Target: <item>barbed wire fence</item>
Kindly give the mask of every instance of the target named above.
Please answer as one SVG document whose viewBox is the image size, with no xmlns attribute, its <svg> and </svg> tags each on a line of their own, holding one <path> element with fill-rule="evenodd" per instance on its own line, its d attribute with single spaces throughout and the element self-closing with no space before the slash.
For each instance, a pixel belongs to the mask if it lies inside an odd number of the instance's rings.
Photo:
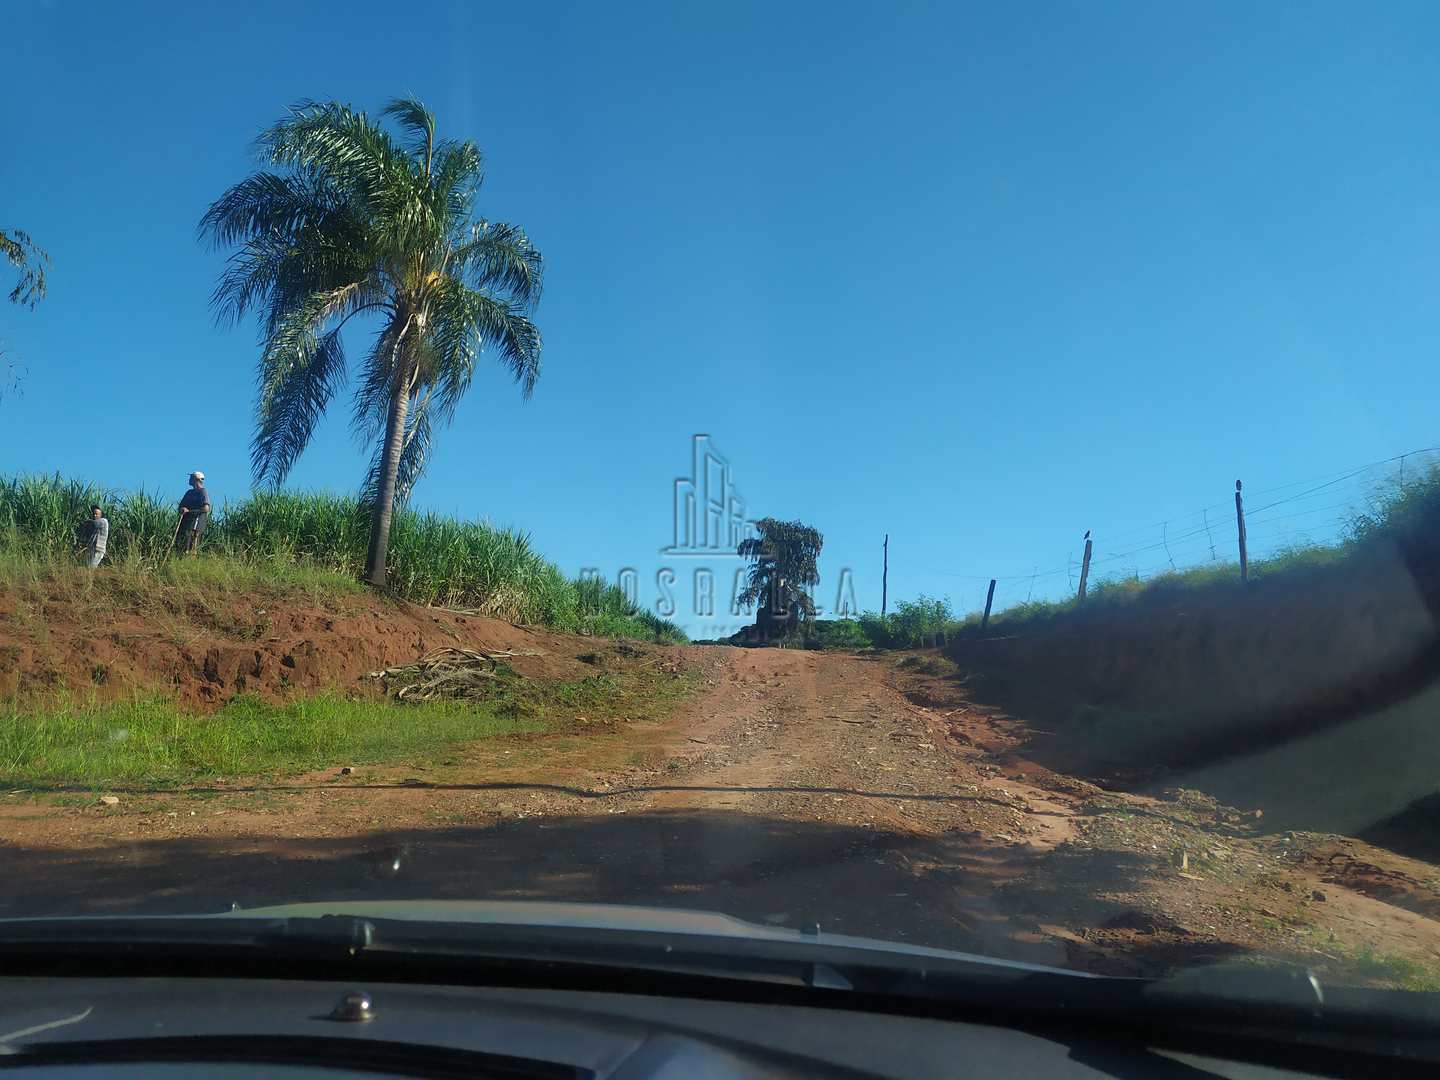
<svg viewBox="0 0 1440 1080">
<path fill-rule="evenodd" d="M 1063 580 L 1065 597 L 1077 596 L 1082 578 L 1089 586 L 1121 580 L 1145 581 L 1208 567 L 1234 566 L 1238 577 L 1241 558 L 1236 505 L 1231 496 L 1190 512 L 1144 525 L 1126 526 L 1113 532 L 1097 527 L 1067 550 L 1065 562 L 1016 573 L 977 575 L 930 567 L 918 568 L 956 582 L 952 597 L 957 614 L 985 610 L 988 596 L 994 612 L 1034 602 L 1037 598 L 1053 600 Z M 1250 562 L 1261 561 L 1304 547 L 1337 543 L 1345 538 L 1357 519 L 1406 482 L 1440 467 L 1440 446 L 1422 448 L 1327 475 L 1311 477 L 1257 489 L 1243 489 L 1245 544 Z M 1093 538 L 1093 550 L 1086 566 L 1084 547 Z"/>
</svg>

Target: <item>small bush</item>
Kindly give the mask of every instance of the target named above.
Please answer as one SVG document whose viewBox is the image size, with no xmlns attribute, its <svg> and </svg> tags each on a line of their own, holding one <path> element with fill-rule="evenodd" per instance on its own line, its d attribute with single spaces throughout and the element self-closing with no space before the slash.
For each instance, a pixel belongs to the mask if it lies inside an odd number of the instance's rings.
<svg viewBox="0 0 1440 1080">
<path fill-rule="evenodd" d="M 895 611 L 882 616 L 872 612 L 865 613 L 858 619 L 858 625 L 873 647 L 883 649 L 902 649 L 930 647 L 942 644 L 975 619 L 956 620 L 948 598 L 929 598 L 922 594 L 916 601 L 898 601 Z"/>
<path fill-rule="evenodd" d="M 873 647 L 872 642 L 857 620 L 843 619 L 839 620 L 815 620 L 803 624 L 801 632 L 803 648 L 819 650 L 857 650 Z"/>
</svg>

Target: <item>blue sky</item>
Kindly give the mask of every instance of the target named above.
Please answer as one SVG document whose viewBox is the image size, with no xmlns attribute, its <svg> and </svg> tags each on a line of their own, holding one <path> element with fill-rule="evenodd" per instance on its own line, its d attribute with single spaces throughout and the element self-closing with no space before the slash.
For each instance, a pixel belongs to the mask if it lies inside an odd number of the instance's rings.
<svg viewBox="0 0 1440 1080">
<path fill-rule="evenodd" d="M 1088 527 L 1104 552 L 1151 525 L 1213 505 L 1222 556 L 1234 535 L 1225 509 L 1235 476 L 1255 490 L 1324 476 L 1434 442 L 1440 312 L 1440 7 L 1433 4 L 542 4 L 382 3 L 107 4 L 7 0 L 9 94 L 0 99 L 0 225 L 26 227 L 53 257 L 51 296 L 34 311 L 0 309 L 0 338 L 28 369 L 23 396 L 0 401 L 0 470 L 60 472 L 181 493 L 186 470 L 204 467 L 219 497 L 245 494 L 255 352 L 254 329 L 217 330 L 206 303 L 223 257 L 196 244 L 194 226 L 209 201 L 250 169 L 249 140 L 297 98 L 337 98 L 371 110 L 402 92 L 422 97 L 449 135 L 476 139 L 489 160 L 480 212 L 523 224 L 547 259 L 544 373 L 528 404 L 498 370 L 483 369 L 415 498 L 421 507 L 521 526 L 565 569 L 637 567 L 648 598 L 671 531 L 671 483 L 688 469 L 690 435 L 706 431 L 726 453 L 752 513 L 807 520 L 826 534 L 821 602 L 849 566 L 861 607 L 879 607 L 879 542 L 891 534 L 890 597 L 940 594 L 974 607 L 990 574 L 1010 578 L 1067 566 Z M 295 486 L 353 490 L 364 469 L 339 410 L 291 477 Z M 1000 603 L 1065 592 L 1068 573 L 1003 584 Z M 1261 547 L 1323 528 L 1319 517 L 1259 534 Z M 1112 565 L 1149 572 L 1166 557 L 1149 551 Z M 1208 540 L 1190 536 L 1176 561 L 1208 559 Z"/>
</svg>

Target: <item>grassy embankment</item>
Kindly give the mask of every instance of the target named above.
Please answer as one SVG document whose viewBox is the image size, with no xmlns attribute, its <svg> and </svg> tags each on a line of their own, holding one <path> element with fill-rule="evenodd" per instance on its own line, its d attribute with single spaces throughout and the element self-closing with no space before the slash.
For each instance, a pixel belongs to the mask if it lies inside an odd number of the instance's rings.
<svg viewBox="0 0 1440 1080">
<path fill-rule="evenodd" d="M 640 663 L 624 670 L 598 672 L 580 680 L 539 682 L 522 679 L 502 666 L 492 692 L 483 697 L 403 703 L 374 698 L 352 699 L 333 693 L 275 704 L 241 695 L 210 715 L 190 716 L 158 695 L 110 702 L 54 702 L 40 709 L 0 705 L 0 786 L 31 789 L 60 788 L 172 787 L 215 778 L 303 772 L 339 764 L 359 765 L 401 760 L 414 764 L 438 760 L 458 745 L 510 735 L 541 732 L 577 736 L 603 735 L 618 720 L 658 719 L 694 688 L 693 678 Z"/>
<path fill-rule="evenodd" d="M 1112 582 L 1079 604 L 1008 613 L 985 634 L 962 628 L 945 650 L 965 673 L 967 690 L 1046 732 L 1027 752 L 1058 769 L 1126 786 L 1199 788 L 1232 805 L 1261 808 L 1266 825 L 1368 836 L 1434 795 L 1440 748 L 1433 732 L 1440 688 L 1440 474 L 1432 471 L 1381 497 L 1338 544 L 1297 551 L 1254 567 L 1248 585 L 1233 572 L 1206 570 L 1133 586 Z"/>
<path fill-rule="evenodd" d="M 576 633 L 667 641 L 685 640 L 678 627 L 629 602 L 620 588 L 597 580 L 571 579 L 532 549 L 526 533 L 402 509 L 395 517 L 390 546 L 389 589 L 395 595 L 413 603 L 463 609 L 516 623 L 542 625 Z M 342 592 L 354 588 L 364 565 L 369 525 L 367 512 L 354 497 L 317 493 L 255 492 L 242 501 L 223 504 L 206 530 L 203 549 L 211 566 L 205 573 L 237 588 L 289 586 L 321 592 Z M 57 477 L 0 477 L 0 575 L 7 579 L 73 569 L 79 532 L 93 502 L 105 508 L 111 527 L 105 574 L 127 577 L 137 590 L 148 581 L 184 581 L 168 552 L 175 525 L 174 503 L 142 491 L 120 492 Z"/>
<path fill-rule="evenodd" d="M 1249 563 L 1250 586 L 1241 585 L 1238 563 L 1222 561 L 1144 578 L 1096 575 L 1083 604 L 1074 598 L 1023 603 L 994 613 L 987 629 L 992 636 L 1036 633 L 1052 626 L 1073 626 L 1110 617 L 1142 617 L 1145 611 L 1196 598 L 1221 599 L 1276 592 L 1292 585 L 1308 586 L 1371 577 L 1381 564 L 1392 563 L 1399 547 L 1421 556 L 1426 543 L 1440 544 L 1440 472 L 1430 471 L 1375 495 L 1370 509 L 1355 514 L 1345 535 L 1333 544 L 1297 546 Z M 790 643 L 801 647 L 856 649 L 916 649 L 979 636 L 981 613 L 956 614 L 948 599 L 922 596 L 912 601 L 899 601 L 885 617 L 870 611 L 854 619 L 822 620 L 807 627 Z"/>
<path fill-rule="evenodd" d="M 208 777 L 303 771 L 340 762 L 367 763 L 443 753 L 457 743 L 563 727 L 577 710 L 593 722 L 663 710 L 673 701 L 676 682 L 625 672 L 537 685 L 506 677 L 487 699 L 398 705 L 382 699 L 352 700 L 337 693 L 273 703 L 242 695 L 209 716 L 191 716 L 159 695 L 108 701 L 63 699 L 0 702 L 0 784 L 25 787 L 184 783 Z M 257 601 L 295 599 L 337 609 L 358 592 L 369 521 L 354 498 L 264 492 L 222 508 L 206 533 L 203 555 L 189 560 L 169 555 L 174 519 L 171 503 L 142 492 L 115 493 L 58 478 L 0 478 L 0 586 L 14 601 L 7 616 L 18 631 L 29 628 L 43 635 L 47 601 L 62 595 L 98 627 L 124 612 L 150 617 L 183 645 L 196 622 L 223 631 L 226 598 L 242 595 Z M 679 629 L 628 603 L 620 589 L 602 582 L 570 579 L 532 550 L 525 534 L 406 511 L 397 515 L 391 546 L 391 593 L 407 601 L 470 610 L 490 617 L 596 636 L 683 641 Z M 98 573 L 82 569 L 74 559 L 78 529 L 93 502 L 104 506 L 111 523 L 109 556 Z"/>
<path fill-rule="evenodd" d="M 252 698 L 238 697 L 210 716 L 187 716 L 159 697 L 53 706 L 37 712 L 0 708 L 0 785 L 23 787 L 50 785 L 109 786 L 123 783 L 172 784 L 205 778 L 312 769 L 341 762 L 363 764 L 511 732 L 538 730 L 538 722 L 503 715 L 463 702 L 426 703 L 406 710 L 402 721 L 395 706 L 379 699 L 349 700 L 333 694 L 274 705 Z"/>
</svg>

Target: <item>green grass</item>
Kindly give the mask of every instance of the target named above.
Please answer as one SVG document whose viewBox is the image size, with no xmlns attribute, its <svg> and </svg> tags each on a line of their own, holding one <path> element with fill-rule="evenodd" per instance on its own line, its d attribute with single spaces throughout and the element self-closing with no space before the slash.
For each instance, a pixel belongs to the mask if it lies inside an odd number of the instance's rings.
<svg viewBox="0 0 1440 1080">
<path fill-rule="evenodd" d="M 544 729 L 543 722 L 491 703 L 445 702 L 399 705 L 377 699 L 350 701 L 333 694 L 273 705 L 252 697 L 237 697 L 211 716 L 189 716 L 160 698 L 53 706 L 37 712 L 0 708 L 0 785 L 11 787 L 72 786 L 98 788 L 117 785 L 173 786 L 208 778 L 305 771 L 324 767 L 381 762 L 419 753 L 429 758 L 456 744 L 504 734 Z"/>
<path fill-rule="evenodd" d="M 447 764 L 455 746 L 504 734 L 541 731 L 579 735 L 599 724 L 660 719 L 700 685 L 695 674 L 644 663 L 571 681 L 530 680 L 503 669 L 488 698 L 404 703 L 382 698 L 351 700 L 334 693 L 276 704 L 242 694 L 211 715 L 188 715 L 160 697 L 142 696 L 116 701 L 57 702 L 38 707 L 0 706 L 0 786 L 14 788 L 174 787 L 211 778 L 300 773 L 326 767 L 403 761 Z"/>
<path fill-rule="evenodd" d="M 1221 562 L 1208 565 L 1165 573 L 1141 580 L 1122 576 L 1103 578 L 1090 583 L 1084 604 L 1073 597 L 1059 601 L 1033 601 L 1015 605 L 993 615 L 989 625 L 998 631 L 1008 631 L 1083 612 L 1091 614 L 1201 592 L 1243 591 L 1238 563 Z M 1353 550 L 1352 542 L 1347 540 L 1333 545 L 1299 546 L 1281 551 L 1269 557 L 1249 561 L 1248 571 L 1251 583 L 1256 585 L 1297 573 L 1332 567 L 1343 563 Z M 972 616 L 951 627 L 951 633 L 978 631 L 978 617 Z"/>
<path fill-rule="evenodd" d="M 901 659 L 895 666 L 899 669 L 933 676 L 956 677 L 959 673 L 959 668 L 954 662 L 942 656 L 918 656 L 912 654 Z"/>
<path fill-rule="evenodd" d="M 174 501 L 145 491 L 119 492 L 59 476 L 0 477 L 0 575 L 41 574 L 73 564 L 81 528 L 93 503 L 103 506 L 111 523 L 106 573 L 212 576 L 227 585 L 248 587 L 271 580 L 330 592 L 360 577 L 368 547 L 369 511 L 354 496 L 259 490 L 238 501 L 222 503 L 205 533 L 203 547 L 210 565 L 201 572 L 179 571 L 169 549 L 175 522 Z M 686 639 L 680 628 L 631 603 L 617 584 L 569 578 L 532 548 L 529 535 L 517 530 L 403 509 L 395 515 L 390 544 L 388 589 L 400 598 L 420 604 L 464 609 L 521 624 L 542 624 L 578 633 L 679 642 Z"/>
<path fill-rule="evenodd" d="M 955 617 L 948 599 L 936 599 L 922 595 L 914 601 L 898 601 L 895 610 L 884 615 L 868 612 L 854 619 L 814 620 L 802 624 L 782 644 L 811 649 L 859 650 L 864 649 L 912 649 L 942 645 L 962 628 L 979 621 L 977 615 L 962 620 Z"/>
<path fill-rule="evenodd" d="M 1343 535 L 1334 543 L 1294 546 L 1248 564 L 1249 586 L 1241 583 L 1238 563 L 1227 562 L 1181 570 L 1141 580 L 1124 577 L 1100 578 L 1091 585 L 1083 605 L 1073 598 L 1057 602 L 1036 602 L 1013 606 L 993 616 L 990 625 L 1004 632 L 1028 629 L 1052 620 L 1085 617 L 1147 604 L 1163 605 L 1173 600 L 1202 594 L 1213 596 L 1265 587 L 1267 583 L 1308 582 L 1318 586 L 1341 575 L 1362 572 L 1367 559 L 1392 559 L 1397 550 L 1411 557 L 1413 573 L 1433 573 L 1434 537 L 1440 529 L 1440 468 L 1431 468 L 1373 493 L 1364 510 L 1353 514 Z"/>
<path fill-rule="evenodd" d="M 1338 981 L 1345 981 L 1346 975 L 1369 982 L 1386 983 L 1402 989 L 1418 991 L 1440 991 L 1440 965 L 1426 963 L 1398 954 L 1380 952 L 1367 945 L 1360 948 L 1345 960 Z"/>
<path fill-rule="evenodd" d="M 693 673 L 674 674 L 643 668 L 637 671 L 592 675 L 580 680 L 547 684 L 520 684 L 516 692 L 521 703 L 515 714 L 558 722 L 583 717 L 589 722 L 658 719 L 668 714 L 679 701 L 696 691 L 699 684 Z"/>
<path fill-rule="evenodd" d="M 234 592 L 255 598 L 303 596 L 322 604 L 364 593 L 366 588 L 355 578 L 304 563 L 260 564 L 208 553 L 191 558 L 174 558 L 150 565 L 129 557 L 105 561 L 102 573 L 92 573 L 42 552 L 26 549 L 21 544 L 0 542 L 0 581 L 24 591 L 46 591 L 61 578 L 83 588 L 99 602 L 109 600 L 144 608 L 147 602 L 163 594 L 185 604 Z"/>
</svg>

